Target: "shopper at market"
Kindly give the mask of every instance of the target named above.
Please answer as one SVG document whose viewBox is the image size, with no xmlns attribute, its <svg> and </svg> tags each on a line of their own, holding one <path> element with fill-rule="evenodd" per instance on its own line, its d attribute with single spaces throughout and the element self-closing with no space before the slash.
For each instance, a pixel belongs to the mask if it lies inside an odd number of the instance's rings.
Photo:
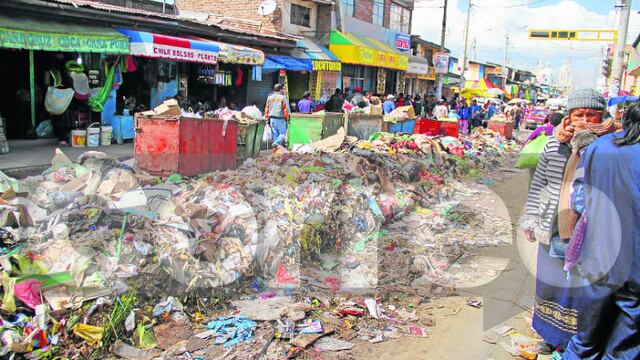
<svg viewBox="0 0 640 360">
<path fill-rule="evenodd" d="M 470 115 L 470 109 L 467 105 L 466 101 L 464 99 L 460 101 L 459 112 L 460 117 L 459 124 L 459 128 L 460 132 L 467 134 L 469 133 L 469 122 L 468 122 Z"/>
<path fill-rule="evenodd" d="M 342 108 L 344 101 L 344 99 L 342 91 L 340 88 L 336 88 L 335 92 L 325 104 L 325 111 L 330 112 L 342 112 Z"/>
<path fill-rule="evenodd" d="M 399 93 L 395 103 L 395 106 L 398 107 L 404 106 L 404 102 L 405 100 L 404 95 L 403 93 Z"/>
<path fill-rule="evenodd" d="M 479 127 L 482 125 L 482 121 L 483 115 L 482 107 L 478 104 L 476 99 L 474 99 L 470 108 L 470 125 L 470 133 L 474 128 Z"/>
<path fill-rule="evenodd" d="M 443 100 L 439 100 L 437 106 L 433 109 L 433 114 L 436 119 L 445 118 L 448 116 L 449 110 L 446 104 Z"/>
<path fill-rule="evenodd" d="M 576 277 L 568 277 L 563 270 L 565 249 L 571 234 L 571 211 L 569 207 L 570 191 L 573 178 L 581 151 L 597 137 L 615 131 L 617 127 L 612 120 L 602 121 L 603 110 L 606 106 L 605 99 L 594 89 L 580 89 L 572 92 L 568 98 L 568 107 L 569 115 L 556 128 L 553 136 L 546 145 L 540 157 L 532 182 L 528 197 L 525 214 L 521 222 L 526 238 L 531 241 L 538 241 L 539 245 L 537 262 L 536 293 L 533 320 L 533 327 L 544 340 L 554 348 L 565 349 L 570 339 L 577 331 L 578 318 L 588 299 L 574 295 L 584 283 Z"/>
<path fill-rule="evenodd" d="M 351 102 L 353 96 L 349 87 L 346 87 L 344 90 L 344 92 L 343 97 L 345 101 L 350 102 Z"/>
<path fill-rule="evenodd" d="M 309 113 L 312 111 L 313 101 L 310 100 L 310 92 L 306 91 L 303 95 L 302 99 L 298 101 L 297 106 L 298 112 L 303 113 Z"/>
<path fill-rule="evenodd" d="M 489 120 L 497 113 L 497 109 L 495 104 L 491 101 L 488 101 L 489 107 L 488 105 L 487 112 L 487 119 Z"/>
<path fill-rule="evenodd" d="M 358 85 L 354 90 L 354 92 L 351 100 L 351 104 L 360 108 L 364 108 L 368 106 L 368 102 L 362 94 L 361 89 Z"/>
<path fill-rule="evenodd" d="M 395 97 L 391 94 L 389 94 L 386 99 L 386 100 L 383 104 L 383 111 L 385 115 L 391 113 L 394 109 L 395 111 L 396 106 L 394 102 Z"/>
<path fill-rule="evenodd" d="M 274 146 L 283 146 L 286 139 L 287 123 L 290 111 L 289 108 L 288 101 L 285 95 L 285 90 L 283 84 L 276 84 L 273 91 L 266 101 L 265 112 L 265 116 L 270 122 L 272 133 Z"/>
<path fill-rule="evenodd" d="M 529 142 L 535 139 L 544 133 L 544 134 L 551 137 L 556 126 L 560 124 L 560 123 L 565 116 L 559 113 L 554 113 L 547 116 L 544 121 L 543 125 L 537 127 L 527 138 L 523 146 Z"/>
<path fill-rule="evenodd" d="M 420 95 L 416 94 L 413 99 L 413 106 L 416 116 L 423 116 L 423 105 L 421 100 Z"/>
<path fill-rule="evenodd" d="M 572 209 L 581 216 L 576 225 L 565 258 L 565 270 L 590 280 L 581 295 L 588 299 L 588 303 L 578 315 L 578 333 L 572 338 L 562 359 L 568 360 L 587 359 L 640 359 L 638 326 L 640 319 L 640 185 L 640 175 L 640 103 L 636 102 L 631 105 L 626 113 L 623 132 L 602 136 L 587 148 L 580 160 L 579 169 L 584 169 L 584 178 L 579 177 L 573 186 Z M 580 272 L 573 271 L 579 263 Z"/>
</svg>

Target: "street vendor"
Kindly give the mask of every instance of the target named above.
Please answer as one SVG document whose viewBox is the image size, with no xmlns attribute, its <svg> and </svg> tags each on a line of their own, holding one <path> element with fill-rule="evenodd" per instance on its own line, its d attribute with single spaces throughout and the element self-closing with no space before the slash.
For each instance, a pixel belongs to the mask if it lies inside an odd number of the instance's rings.
<svg viewBox="0 0 640 360">
<path fill-rule="evenodd" d="M 265 112 L 265 117 L 269 119 L 272 132 L 274 146 L 282 146 L 286 140 L 287 124 L 289 117 L 289 108 L 288 101 L 285 94 L 285 87 L 281 84 L 276 84 L 273 91 L 266 101 Z"/>
<path fill-rule="evenodd" d="M 581 312 L 587 304 L 587 299 L 579 295 L 586 284 L 576 277 L 568 277 L 563 269 L 565 252 L 575 221 L 570 205 L 570 191 L 580 156 L 584 149 L 599 136 L 616 131 L 618 128 L 612 120 L 603 121 L 603 112 L 607 104 L 600 93 L 593 89 L 578 89 L 569 94 L 568 101 L 569 115 L 555 128 L 553 136 L 547 143 L 541 154 L 529 191 L 525 214 L 522 219 L 521 224 L 527 240 L 539 242 L 537 265 L 535 306 L 532 326 L 543 339 L 553 348 L 561 350 L 565 349 L 570 339 L 577 331 Z"/>
</svg>

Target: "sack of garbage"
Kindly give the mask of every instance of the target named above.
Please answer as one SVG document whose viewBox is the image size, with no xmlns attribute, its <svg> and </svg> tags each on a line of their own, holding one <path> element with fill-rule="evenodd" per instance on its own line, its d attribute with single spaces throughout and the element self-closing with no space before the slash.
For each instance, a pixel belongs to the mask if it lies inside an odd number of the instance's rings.
<svg viewBox="0 0 640 360">
<path fill-rule="evenodd" d="M 242 111 L 245 115 L 251 119 L 255 120 L 259 120 L 263 118 L 262 113 L 257 107 L 258 106 L 252 105 L 254 106 L 249 106 L 245 107 Z"/>
<path fill-rule="evenodd" d="M 544 134 L 539 136 L 535 139 L 526 144 L 523 148 L 517 162 L 516 161 L 515 167 L 519 169 L 530 168 L 536 169 L 541 154 L 546 144 L 550 138 Z"/>
</svg>

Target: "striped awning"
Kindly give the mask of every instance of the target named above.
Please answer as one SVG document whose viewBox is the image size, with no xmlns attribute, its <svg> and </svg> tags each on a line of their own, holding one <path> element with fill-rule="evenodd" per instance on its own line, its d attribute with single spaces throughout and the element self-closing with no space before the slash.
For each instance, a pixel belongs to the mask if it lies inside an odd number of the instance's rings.
<svg viewBox="0 0 640 360">
<path fill-rule="evenodd" d="M 313 71 L 341 71 L 341 62 L 330 50 L 315 40 L 310 38 L 304 38 L 301 40 L 297 41 L 297 50 L 292 51 L 292 55 L 297 58 L 311 60 Z"/>
<path fill-rule="evenodd" d="M 154 58 L 210 64 L 216 64 L 217 62 L 220 50 L 217 44 L 210 42 L 164 35 L 146 32 L 123 29 L 117 29 L 120 33 L 129 37 L 130 55 Z"/>
</svg>

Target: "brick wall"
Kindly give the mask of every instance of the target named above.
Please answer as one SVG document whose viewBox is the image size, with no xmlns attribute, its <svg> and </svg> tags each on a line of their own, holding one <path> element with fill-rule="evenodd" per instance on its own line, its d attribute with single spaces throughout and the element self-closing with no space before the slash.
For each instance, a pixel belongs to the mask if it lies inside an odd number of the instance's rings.
<svg viewBox="0 0 640 360">
<path fill-rule="evenodd" d="M 220 14 L 234 18 L 252 21 L 262 22 L 263 27 L 268 29 L 282 31 L 282 12 L 283 0 L 275 0 L 277 5 L 276 9 L 270 16 L 263 16 L 259 15 L 258 10 L 262 0 L 175 0 L 175 5 L 178 10 Z"/>
<path fill-rule="evenodd" d="M 355 0 L 354 17 L 359 20 L 371 23 L 373 22 L 373 0 Z"/>
</svg>

